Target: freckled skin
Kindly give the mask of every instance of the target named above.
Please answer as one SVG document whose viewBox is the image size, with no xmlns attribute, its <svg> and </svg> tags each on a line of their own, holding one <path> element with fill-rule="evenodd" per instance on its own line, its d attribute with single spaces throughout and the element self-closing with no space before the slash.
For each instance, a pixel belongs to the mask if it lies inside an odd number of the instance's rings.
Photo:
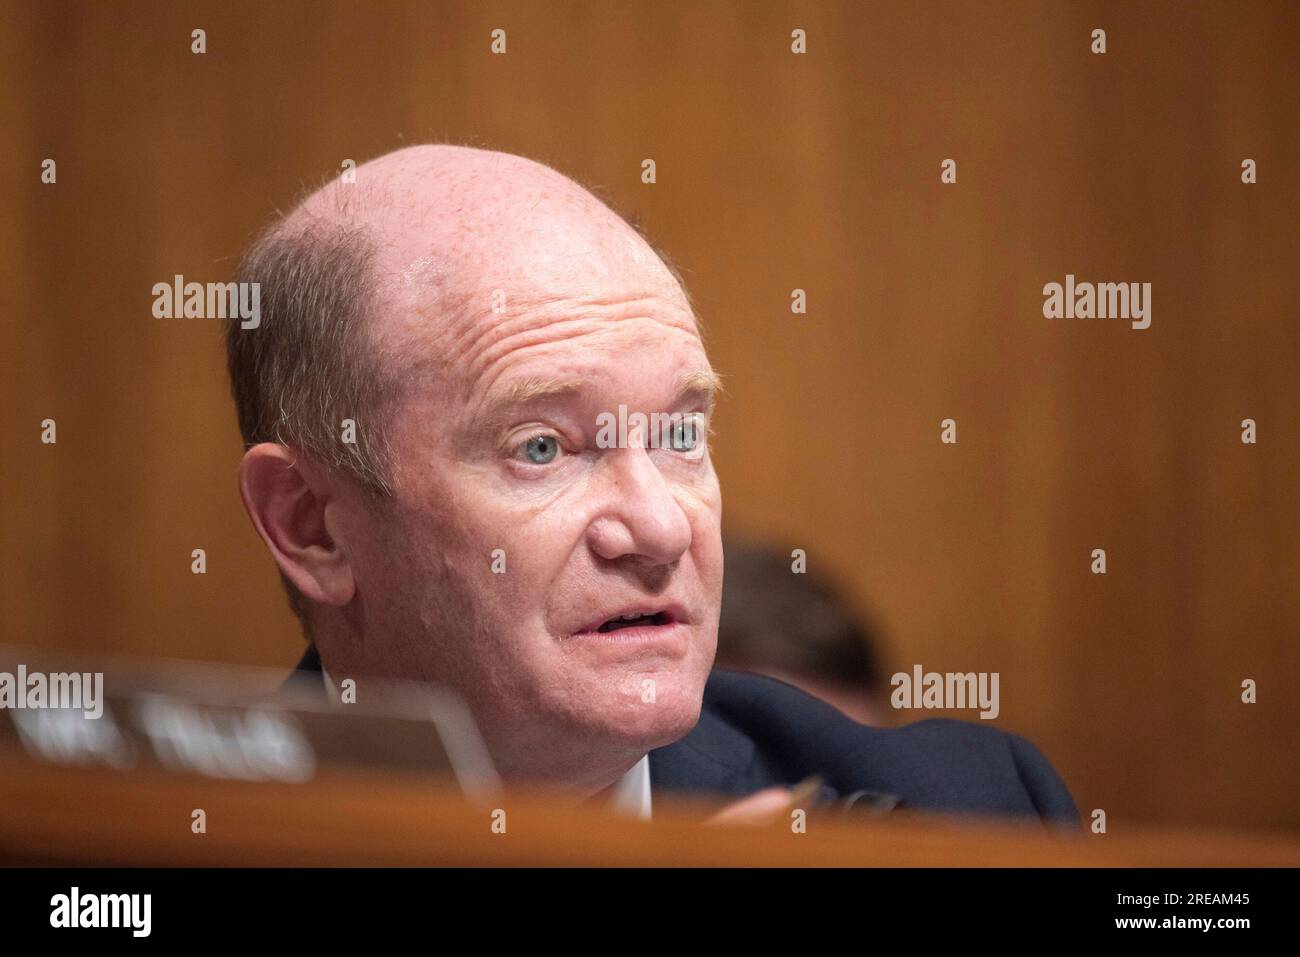
<svg viewBox="0 0 1300 957">
<path fill-rule="evenodd" d="M 379 301 L 371 334 L 402 375 L 402 396 L 387 421 L 396 459 L 393 498 L 376 504 L 334 478 L 330 518 L 355 580 L 355 593 L 345 605 L 317 609 L 317 644 L 330 674 L 439 680 L 458 689 L 471 704 L 503 778 L 587 794 L 608 787 L 649 749 L 678 740 L 694 726 L 715 649 L 722 580 L 721 494 L 707 449 L 693 456 L 668 448 L 597 448 L 596 423 L 600 412 L 706 412 L 704 406 L 670 407 L 680 375 L 711 369 L 689 303 L 671 274 L 634 231 L 590 194 L 548 167 L 505 154 L 440 145 L 398 151 L 357 169 L 359 194 L 340 197 L 334 183 L 307 201 L 288 222 L 339 216 L 366 223 L 381 240 Z M 672 600 L 686 608 L 688 641 L 673 649 L 573 639 L 572 634 L 596 618 L 630 604 L 662 605 Z M 485 396 L 533 377 L 581 380 L 583 391 L 531 405 L 494 433 L 478 434 Z M 539 466 L 517 450 L 538 432 L 555 436 L 561 449 L 552 462 Z M 492 574 L 493 549 L 505 550 L 507 573 Z"/>
</svg>

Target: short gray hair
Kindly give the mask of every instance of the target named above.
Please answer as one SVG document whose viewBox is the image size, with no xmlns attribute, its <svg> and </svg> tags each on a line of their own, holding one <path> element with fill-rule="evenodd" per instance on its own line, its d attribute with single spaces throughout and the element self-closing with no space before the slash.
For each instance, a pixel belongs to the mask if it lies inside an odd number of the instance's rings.
<svg viewBox="0 0 1300 957">
<path fill-rule="evenodd" d="M 381 367 L 365 327 L 376 289 L 373 267 L 375 248 L 364 225 L 314 221 L 305 227 L 289 227 L 277 221 L 250 246 L 239 267 L 236 281 L 260 284 L 260 323 L 245 330 L 240 323 L 230 323 L 226 338 L 228 372 L 239 425 L 246 448 L 271 441 L 303 453 L 354 478 L 360 486 L 378 497 L 391 494 L 391 453 L 381 413 L 393 385 Z M 305 599 L 282 573 L 290 605 L 311 638 Z M 343 441 L 343 419 L 355 421 L 355 444 Z"/>
</svg>

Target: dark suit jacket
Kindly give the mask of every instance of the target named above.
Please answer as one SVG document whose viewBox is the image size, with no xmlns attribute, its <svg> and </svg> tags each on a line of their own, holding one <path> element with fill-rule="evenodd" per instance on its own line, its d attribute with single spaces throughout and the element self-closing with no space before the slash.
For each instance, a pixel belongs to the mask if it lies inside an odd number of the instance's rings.
<svg viewBox="0 0 1300 957">
<path fill-rule="evenodd" d="M 1066 786 L 1043 755 L 1024 737 L 975 722 L 931 718 L 890 730 L 861 725 L 824 702 L 782 681 L 757 675 L 714 668 L 706 682 L 700 721 L 683 739 L 649 752 L 652 791 L 697 792 L 740 797 L 773 785 L 792 785 L 816 773 L 826 782 L 819 800 L 888 809 L 891 805 L 925 811 L 1037 819 L 1054 828 L 1079 829 L 1078 811 Z M 320 662 L 313 647 L 299 664 L 298 672 L 320 672 Z"/>
</svg>

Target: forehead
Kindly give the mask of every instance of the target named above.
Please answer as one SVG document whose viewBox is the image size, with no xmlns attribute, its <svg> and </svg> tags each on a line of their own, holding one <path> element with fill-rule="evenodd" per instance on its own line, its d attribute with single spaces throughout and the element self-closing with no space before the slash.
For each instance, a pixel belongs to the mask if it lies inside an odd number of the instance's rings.
<svg viewBox="0 0 1300 957">
<path fill-rule="evenodd" d="M 567 215 L 513 220 L 513 228 L 498 228 L 434 248 L 406 236 L 387 250 L 383 286 L 391 292 L 378 329 L 384 351 L 405 361 L 410 377 L 437 387 L 445 398 L 470 407 L 501 382 L 548 372 L 591 377 L 630 350 L 639 350 L 645 363 L 708 368 L 694 313 L 680 285 L 657 255 L 627 224 L 602 207 L 615 222 L 593 222 Z"/>
</svg>

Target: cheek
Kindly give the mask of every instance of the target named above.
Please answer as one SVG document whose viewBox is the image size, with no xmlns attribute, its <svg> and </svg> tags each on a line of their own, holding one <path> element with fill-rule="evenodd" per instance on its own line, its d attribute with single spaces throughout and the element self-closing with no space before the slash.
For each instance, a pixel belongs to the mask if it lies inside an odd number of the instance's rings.
<svg viewBox="0 0 1300 957">
<path fill-rule="evenodd" d="M 702 578 L 706 581 L 721 581 L 723 560 L 721 537 L 721 498 L 720 491 L 715 477 L 710 485 L 690 497 L 688 511 L 692 529 L 692 548 Z"/>
<path fill-rule="evenodd" d="M 467 561 L 477 561 L 488 574 L 468 577 L 479 584 L 483 615 L 511 629 L 530 624 L 546 612 L 545 601 L 554 584 L 563 574 L 573 550 L 574 534 L 574 510 L 556 507 L 535 512 L 503 507 L 499 501 L 476 500 L 464 502 L 465 514 L 477 516 L 473 524 L 462 527 L 460 536 Z"/>
</svg>

